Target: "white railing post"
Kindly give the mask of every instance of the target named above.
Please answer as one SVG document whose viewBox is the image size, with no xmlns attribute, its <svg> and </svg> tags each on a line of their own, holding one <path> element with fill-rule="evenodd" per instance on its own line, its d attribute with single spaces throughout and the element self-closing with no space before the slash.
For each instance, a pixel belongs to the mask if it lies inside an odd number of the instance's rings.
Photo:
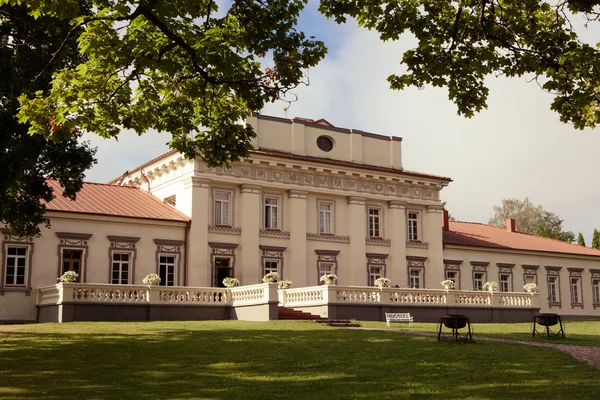
<svg viewBox="0 0 600 400">
<path fill-rule="evenodd" d="M 58 287 L 60 292 L 59 299 L 59 304 L 61 304 L 65 302 L 68 302 L 73 301 L 74 297 L 73 295 L 74 289 L 74 283 L 61 282 L 56 286 Z"/>
<path fill-rule="evenodd" d="M 448 306 L 455 306 L 456 304 L 456 298 L 457 294 L 455 290 L 451 289 L 450 290 L 446 290 L 445 300 L 445 304 Z"/>
<path fill-rule="evenodd" d="M 160 301 L 160 287 L 155 285 L 149 285 L 146 292 L 146 302 L 150 304 L 158 304 Z"/>
<path fill-rule="evenodd" d="M 383 305 L 388 305 L 391 303 L 390 300 L 390 289 L 388 288 L 380 288 L 378 294 L 378 302 Z"/>
<path fill-rule="evenodd" d="M 278 295 L 278 287 L 277 283 L 265 283 L 265 297 L 264 299 L 265 303 L 270 303 L 279 302 Z"/>
<path fill-rule="evenodd" d="M 278 302 L 280 306 L 285 307 L 287 299 L 287 294 L 286 289 L 279 289 L 278 292 Z"/>
<path fill-rule="evenodd" d="M 337 295 L 336 297 L 337 290 L 337 285 L 322 285 L 323 301 L 324 304 L 336 303 L 337 301 Z"/>
</svg>

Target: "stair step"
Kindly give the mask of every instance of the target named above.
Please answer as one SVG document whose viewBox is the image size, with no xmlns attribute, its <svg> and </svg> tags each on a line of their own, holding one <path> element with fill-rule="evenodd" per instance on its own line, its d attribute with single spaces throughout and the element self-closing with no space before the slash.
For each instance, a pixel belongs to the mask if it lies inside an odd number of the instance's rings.
<svg viewBox="0 0 600 400">
<path fill-rule="evenodd" d="M 278 319 L 283 320 L 319 320 L 324 319 L 318 315 L 314 315 L 306 312 L 285 307 L 278 307 Z"/>
</svg>

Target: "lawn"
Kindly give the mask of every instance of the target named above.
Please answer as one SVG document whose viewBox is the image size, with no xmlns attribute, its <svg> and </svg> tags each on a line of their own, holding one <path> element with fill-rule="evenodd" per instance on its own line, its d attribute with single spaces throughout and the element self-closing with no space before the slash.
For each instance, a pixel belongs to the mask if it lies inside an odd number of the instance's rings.
<svg viewBox="0 0 600 400">
<path fill-rule="evenodd" d="M 600 371 L 554 349 L 482 341 L 471 344 L 439 343 L 433 338 L 374 331 L 329 328 L 311 322 L 279 321 L 256 323 L 229 321 L 205 322 L 81 323 L 0 326 L 0 399 L 325 399 L 600 399 Z"/>
<path fill-rule="evenodd" d="M 472 329 L 475 340 L 478 337 L 489 337 L 527 341 L 589 346 L 600 346 L 600 321 L 563 320 L 566 338 L 555 336 L 548 337 L 544 335 L 536 334 L 535 339 L 532 335 L 532 323 L 476 323 L 472 324 Z M 438 324 L 434 323 L 414 323 L 412 328 L 409 329 L 407 323 L 393 323 L 391 329 L 418 331 L 437 333 Z M 387 329 L 385 322 L 360 322 L 363 327 Z"/>
</svg>

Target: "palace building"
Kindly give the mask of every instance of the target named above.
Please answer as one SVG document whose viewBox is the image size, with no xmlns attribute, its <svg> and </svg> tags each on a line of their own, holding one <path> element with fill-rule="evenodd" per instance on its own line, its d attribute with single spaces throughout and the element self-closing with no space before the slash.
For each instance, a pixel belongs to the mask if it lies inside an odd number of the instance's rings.
<svg viewBox="0 0 600 400">
<path fill-rule="evenodd" d="M 249 158 L 225 168 L 211 168 L 199 159 L 189 160 L 173 150 L 106 184 L 86 183 L 74 202 L 58 195 L 48 206 L 51 229 L 43 228 L 41 237 L 16 237 L 4 228 L 0 296 L 0 321 L 13 322 L 130 319 L 276 319 L 277 304 L 325 316 L 379 319 L 386 310 L 410 310 L 417 320 L 433 320 L 445 312 L 459 310 L 483 321 L 526 320 L 539 311 L 586 317 L 600 316 L 600 251 L 519 233 L 511 220 L 505 229 L 479 224 L 449 221 L 440 201 L 440 192 L 452 179 L 403 169 L 401 138 L 334 127 L 325 120 L 287 119 L 258 115 L 247 120 L 257 133 Z M 278 272 L 280 279 L 293 281 L 293 289 L 281 290 L 260 280 L 267 272 Z M 79 283 L 57 284 L 57 278 L 67 271 L 79 273 Z M 142 285 L 143 277 L 154 272 L 162 278 L 159 288 Z M 242 285 L 234 290 L 221 288 L 224 277 L 237 277 Z M 332 273 L 337 275 L 336 286 L 320 287 L 320 276 Z M 376 290 L 375 279 L 389 277 L 394 288 Z M 487 280 L 499 283 L 497 294 L 482 291 Z M 540 294 L 523 293 L 524 283 L 537 283 Z M 455 290 L 444 290 L 439 283 L 446 278 L 455 281 Z M 56 192 L 61 192 L 57 182 L 50 182 Z"/>
</svg>

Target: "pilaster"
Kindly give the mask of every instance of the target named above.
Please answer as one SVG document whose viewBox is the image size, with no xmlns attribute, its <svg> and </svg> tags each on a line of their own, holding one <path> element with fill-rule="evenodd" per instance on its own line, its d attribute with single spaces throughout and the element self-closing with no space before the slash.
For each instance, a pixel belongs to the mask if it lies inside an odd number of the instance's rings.
<svg viewBox="0 0 600 400">
<path fill-rule="evenodd" d="M 389 220 L 387 226 L 388 235 L 391 242 L 391 254 L 387 261 L 387 278 L 392 280 L 392 285 L 398 285 L 401 287 L 408 287 L 406 263 L 406 239 L 407 235 L 406 214 L 406 203 L 399 201 L 389 201 Z"/>
<path fill-rule="evenodd" d="M 309 266 L 307 262 L 307 242 L 306 238 L 307 228 L 307 198 L 308 192 L 299 190 L 289 190 L 288 193 L 289 201 L 288 201 L 290 237 L 289 254 L 289 263 L 286 258 L 285 279 L 289 279 L 294 283 L 294 287 L 298 287 L 307 286 L 309 279 L 308 273 L 315 273 L 316 266 Z"/>
<path fill-rule="evenodd" d="M 261 275 L 262 269 L 260 263 L 259 234 L 260 228 L 260 210 L 261 204 L 260 200 L 261 186 L 248 184 L 244 184 L 240 186 L 241 190 L 240 213 L 240 225 L 242 228 L 240 252 L 240 257 L 236 258 L 236 262 L 234 276 L 239 279 L 242 285 L 249 285 L 261 283 Z"/>
<path fill-rule="evenodd" d="M 350 196 L 348 199 L 348 232 L 350 237 L 349 256 L 348 264 L 349 270 L 346 274 L 341 274 L 350 277 L 348 282 L 342 279 L 340 283 L 338 279 L 338 284 L 347 285 L 367 285 L 366 240 L 367 235 L 366 226 L 366 197 L 360 197 Z"/>
<path fill-rule="evenodd" d="M 188 206 L 190 216 L 192 220 L 189 231 L 187 247 L 184 251 L 188 253 L 187 282 L 184 282 L 183 276 L 179 277 L 179 281 L 190 286 L 195 286 L 206 287 L 211 286 L 210 278 L 211 274 L 211 267 L 209 258 L 208 241 L 208 233 L 207 228 L 209 223 L 210 197 L 210 190 L 209 188 L 211 180 L 193 176 L 184 182 L 183 189 L 185 199 L 191 203 Z M 183 269 L 181 273 L 184 274 Z"/>
<path fill-rule="evenodd" d="M 435 285 L 445 278 L 444 275 L 443 248 L 443 233 L 442 229 L 443 209 L 442 205 L 431 205 L 426 208 L 425 218 L 424 241 L 428 242 L 429 246 L 428 252 L 427 271 L 428 280 L 425 282 L 428 288 L 439 288 Z"/>
</svg>

